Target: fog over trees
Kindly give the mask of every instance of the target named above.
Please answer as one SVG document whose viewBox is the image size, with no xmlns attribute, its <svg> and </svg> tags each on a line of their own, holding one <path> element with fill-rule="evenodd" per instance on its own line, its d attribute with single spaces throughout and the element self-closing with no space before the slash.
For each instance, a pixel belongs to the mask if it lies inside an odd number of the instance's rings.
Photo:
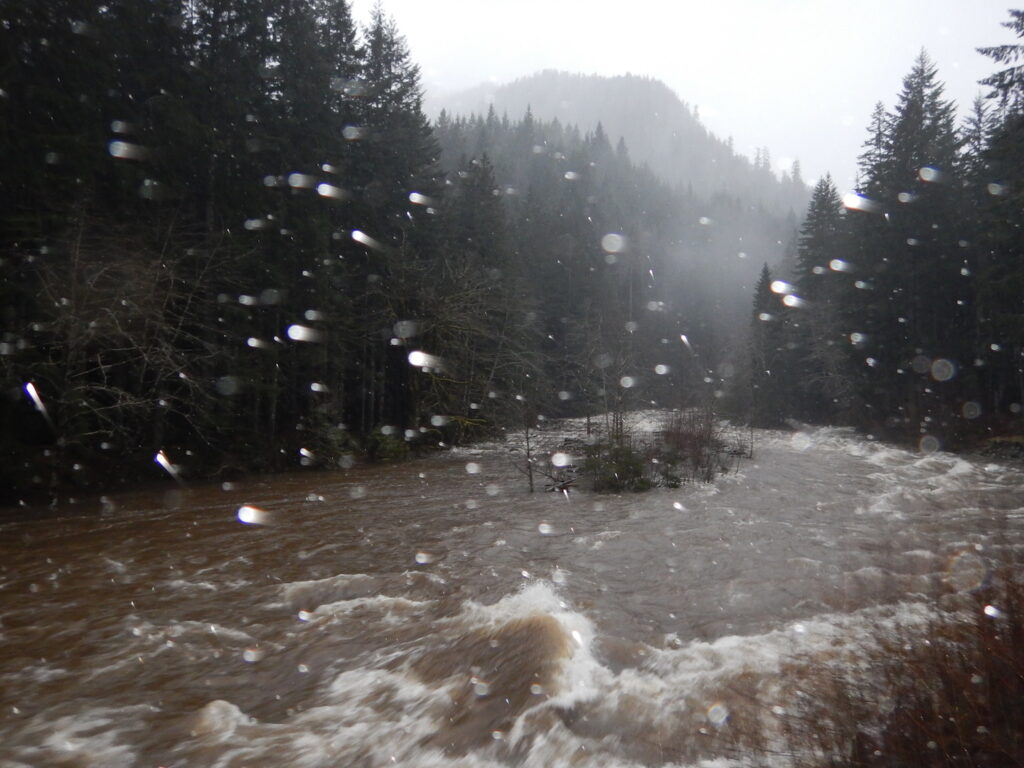
<svg viewBox="0 0 1024 768">
<path fill-rule="evenodd" d="M 878 434 L 923 434 L 946 445 L 995 418 L 1017 417 L 1022 400 L 1021 93 L 1018 48 L 992 50 L 995 95 L 959 122 L 925 53 L 914 64 L 893 107 L 871 115 L 858 197 L 843 204 L 828 178 L 818 182 L 801 228 L 807 193 L 797 167 L 776 179 L 766 148 L 751 162 L 702 128 L 697 113 L 657 81 L 632 77 L 604 79 L 547 72 L 507 87 L 508 109 L 449 109 L 428 121 L 418 71 L 399 30 L 379 5 L 365 29 L 356 28 L 345 0 L 120 0 L 105 4 L 11 0 L 0 33 L 0 258 L 2 303 L 0 483 L 13 497 L 57 486 L 100 486 L 158 475 L 158 451 L 188 475 L 348 463 L 360 455 L 382 458 L 468 438 L 538 414 L 560 416 L 654 404 L 666 408 L 713 401 L 736 417 L 774 426 L 787 418 L 857 424 Z"/>
</svg>

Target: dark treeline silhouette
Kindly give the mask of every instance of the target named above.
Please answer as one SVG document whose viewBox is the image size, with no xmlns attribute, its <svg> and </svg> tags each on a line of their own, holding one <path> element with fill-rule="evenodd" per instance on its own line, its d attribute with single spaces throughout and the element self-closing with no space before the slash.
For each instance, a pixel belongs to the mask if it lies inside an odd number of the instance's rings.
<svg viewBox="0 0 1024 768">
<path fill-rule="evenodd" d="M 355 454 L 381 458 L 404 455 L 412 445 L 453 441 L 499 424 L 653 402 L 670 405 L 722 389 L 714 371 L 745 317 L 741 308 L 753 282 L 752 264 L 777 260 L 795 222 L 739 195 L 673 187 L 630 159 L 624 141 L 613 147 L 601 126 L 583 133 L 553 121 L 446 116 L 432 127 L 423 114 L 419 73 L 396 26 L 379 5 L 361 30 L 343 0 L 114 0 L 110 2 L 7 0 L 0 32 L 0 288 L 2 292 L 0 486 L 10 500 L 65 487 L 99 487 L 163 474 L 154 457 L 192 477 L 305 465 L 347 464 Z"/>
<path fill-rule="evenodd" d="M 1010 45 L 980 50 L 1003 68 L 983 82 L 990 92 L 975 102 L 966 120 L 958 127 L 953 103 L 945 99 L 936 68 L 923 51 L 914 64 L 891 111 L 879 104 L 871 116 L 855 193 L 842 199 L 828 176 L 817 183 L 799 236 L 794 274 L 782 274 L 777 282 L 766 268 L 755 292 L 749 387 L 754 422 L 776 426 L 788 419 L 855 425 L 874 434 L 919 441 L 924 449 L 964 445 L 981 437 L 1019 433 L 1024 391 L 1024 244 L 1021 233 L 1024 214 L 1024 85 L 1020 64 L 1024 46 Z M 1011 10 L 1009 28 L 1024 37 L 1024 12 Z"/>
</svg>

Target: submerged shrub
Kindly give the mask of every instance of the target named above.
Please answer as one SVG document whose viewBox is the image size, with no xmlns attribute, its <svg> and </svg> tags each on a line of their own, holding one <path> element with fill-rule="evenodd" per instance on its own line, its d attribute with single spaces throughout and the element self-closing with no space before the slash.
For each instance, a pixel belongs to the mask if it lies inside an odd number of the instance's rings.
<svg viewBox="0 0 1024 768">
<path fill-rule="evenodd" d="M 387 432 L 379 427 L 367 436 L 364 443 L 365 454 L 370 461 L 377 462 L 406 459 L 410 451 L 409 445 L 403 438 Z"/>
<path fill-rule="evenodd" d="M 789 699 L 798 703 L 781 718 L 783 740 L 795 766 L 840 768 L 982 766 L 986 768 L 1017 768 L 1024 765 L 1024 624 L 1021 613 L 1024 588 L 1019 576 L 1007 570 L 997 581 L 972 593 L 969 607 L 944 612 L 924 630 L 879 633 L 865 663 L 823 669 L 816 666 L 789 670 L 799 678 L 797 694 Z"/>
<path fill-rule="evenodd" d="M 654 484 L 645 471 L 644 456 L 627 441 L 620 441 L 597 443 L 589 449 L 584 464 L 584 474 L 589 478 L 594 491 L 601 492 L 642 491 L 651 488 Z"/>
</svg>

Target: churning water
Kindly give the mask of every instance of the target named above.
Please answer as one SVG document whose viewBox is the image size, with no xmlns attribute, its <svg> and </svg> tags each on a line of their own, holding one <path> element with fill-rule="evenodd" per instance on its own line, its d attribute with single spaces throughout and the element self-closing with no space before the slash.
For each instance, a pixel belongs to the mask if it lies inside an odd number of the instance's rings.
<svg viewBox="0 0 1024 768">
<path fill-rule="evenodd" d="M 884 623 L 912 626 L 925 620 L 929 602 L 983 583 L 993 560 L 1023 542 L 1024 478 L 1018 469 L 941 454 L 923 456 L 868 442 L 834 429 L 758 435 L 754 457 L 714 483 L 621 496 L 529 492 L 501 447 L 454 452 L 400 465 L 278 476 L 238 484 L 119 495 L 98 512 L 73 505 L 39 518 L 19 512 L 0 527 L 0 766 L 555 766 L 726 765 L 744 755 L 732 731 L 752 710 L 777 711 L 787 705 L 782 679 L 798 660 L 835 658 Z"/>
</svg>

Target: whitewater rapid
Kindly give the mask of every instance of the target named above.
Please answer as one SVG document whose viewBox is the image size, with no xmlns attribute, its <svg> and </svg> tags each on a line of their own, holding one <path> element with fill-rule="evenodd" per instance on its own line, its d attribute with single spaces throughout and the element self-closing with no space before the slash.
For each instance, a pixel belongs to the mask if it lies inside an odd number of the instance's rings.
<svg viewBox="0 0 1024 768">
<path fill-rule="evenodd" d="M 38 514 L 22 510 L 0 525 L 0 766 L 78 765 L 131 766 L 552 766 L 741 765 L 752 747 L 745 732 L 790 706 L 788 679 L 802 665 L 848 663 L 881 626 L 925 633 L 934 609 L 985 583 L 996 563 L 1023 550 L 1024 476 L 1019 468 L 940 453 L 923 455 L 868 441 L 841 429 L 758 433 L 753 455 L 713 483 L 618 496 L 529 492 L 506 447 L 491 445 L 393 466 L 359 467 L 336 473 L 298 473 L 238 483 L 130 493 Z M 260 526 L 239 522 L 242 507 L 260 510 Z"/>
</svg>

